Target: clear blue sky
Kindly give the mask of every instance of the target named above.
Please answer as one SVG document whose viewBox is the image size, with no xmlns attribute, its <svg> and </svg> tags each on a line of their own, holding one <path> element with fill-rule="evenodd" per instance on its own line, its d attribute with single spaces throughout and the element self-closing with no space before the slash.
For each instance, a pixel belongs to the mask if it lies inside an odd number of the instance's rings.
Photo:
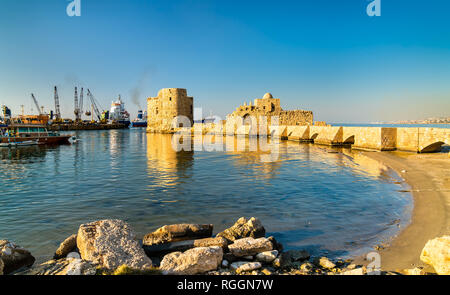
<svg viewBox="0 0 450 295">
<path fill-rule="evenodd" d="M 382 0 L 382 16 L 370 18 L 366 13 L 367 0 L 227 1 L 131 0 L 82 0 L 82 17 L 70 17 L 66 13 L 67 0 L 0 0 L 0 104 L 8 104 L 16 114 L 20 112 L 20 105 L 24 103 L 27 113 L 33 107 L 30 95 L 32 91 L 46 110 L 54 108 L 52 86 L 59 85 L 63 115 L 73 117 L 73 86 L 89 88 L 105 108 L 109 108 L 112 99 L 121 93 L 134 119 L 138 108 L 132 101 L 132 93 L 137 94 L 141 105 L 145 105 L 145 97 L 156 96 L 159 89 L 170 87 L 187 88 L 190 95 L 194 96 L 196 107 L 202 107 L 207 116 L 210 111 L 223 117 L 245 101 L 250 101 L 268 92 L 281 99 L 284 109 L 305 109 L 314 111 L 316 119 L 331 122 L 367 122 L 425 118 L 435 116 L 450 116 L 450 2 L 443 0 Z"/>
</svg>

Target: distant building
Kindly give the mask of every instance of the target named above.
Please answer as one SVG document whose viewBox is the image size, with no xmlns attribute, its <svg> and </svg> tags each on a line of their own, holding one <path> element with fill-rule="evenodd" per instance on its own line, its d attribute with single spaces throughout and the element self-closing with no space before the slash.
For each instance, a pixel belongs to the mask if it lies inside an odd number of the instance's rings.
<svg viewBox="0 0 450 295">
<path fill-rule="evenodd" d="M 193 123 L 193 97 L 187 96 L 187 90 L 179 88 L 166 88 L 159 91 L 157 97 L 149 97 L 147 100 L 147 132 L 172 132 L 174 129 L 173 123 L 175 118 L 183 115 L 188 122 L 183 123 L 181 120 L 177 125 L 182 128 L 185 123 L 190 123 L 191 127 Z"/>
<path fill-rule="evenodd" d="M 265 116 L 268 118 L 268 122 L 270 122 L 270 118 L 274 116 L 279 116 L 279 125 L 313 125 L 313 111 L 297 110 L 290 110 L 286 111 L 282 109 L 280 103 L 280 99 L 276 98 L 273 98 L 272 94 L 266 93 L 262 98 L 258 98 L 254 100 L 254 105 L 250 102 L 249 104 L 245 103 L 237 108 L 233 113 L 227 116 L 227 119 L 234 117 L 241 117 L 245 119 L 250 116 L 256 117 L 258 121 L 260 116 Z"/>
</svg>

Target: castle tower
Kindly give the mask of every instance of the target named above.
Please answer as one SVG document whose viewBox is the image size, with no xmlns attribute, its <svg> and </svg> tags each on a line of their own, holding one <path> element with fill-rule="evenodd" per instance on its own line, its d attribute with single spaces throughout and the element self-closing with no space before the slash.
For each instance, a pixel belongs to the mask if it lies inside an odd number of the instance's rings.
<svg viewBox="0 0 450 295">
<path fill-rule="evenodd" d="M 184 116 L 188 118 L 192 127 L 193 121 L 193 97 L 187 96 L 187 90 L 179 88 L 167 88 L 159 90 L 157 97 L 149 97 L 147 100 L 147 121 L 148 123 L 147 132 L 169 132 L 173 131 L 172 121 L 179 116 Z"/>
</svg>

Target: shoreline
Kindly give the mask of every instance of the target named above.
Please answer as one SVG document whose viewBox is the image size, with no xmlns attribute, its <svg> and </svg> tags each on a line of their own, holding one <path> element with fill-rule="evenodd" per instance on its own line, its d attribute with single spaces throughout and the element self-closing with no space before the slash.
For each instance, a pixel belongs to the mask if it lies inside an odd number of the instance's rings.
<svg viewBox="0 0 450 295">
<path fill-rule="evenodd" d="M 426 243 L 432 239 L 449 233 L 450 225 L 450 169 L 448 165 L 449 159 L 448 153 L 418 154 L 407 152 L 378 152 L 360 151 L 363 155 L 380 162 L 396 172 L 410 186 L 413 197 L 413 209 L 410 223 L 388 242 L 386 246 L 378 251 L 381 256 L 381 270 L 392 271 L 422 267 L 428 272 L 434 272 L 433 268 L 420 261 L 420 255 Z M 365 258 L 359 257 L 354 260 L 363 262 Z"/>
</svg>

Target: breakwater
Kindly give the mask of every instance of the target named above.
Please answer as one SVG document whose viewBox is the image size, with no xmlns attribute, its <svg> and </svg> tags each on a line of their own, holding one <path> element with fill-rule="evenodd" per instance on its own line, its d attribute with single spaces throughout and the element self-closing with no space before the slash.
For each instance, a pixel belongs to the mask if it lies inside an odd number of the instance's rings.
<svg viewBox="0 0 450 295">
<path fill-rule="evenodd" d="M 347 146 L 357 149 L 363 149 L 383 151 L 389 151 L 398 150 L 422 153 L 435 152 L 439 151 L 444 144 L 450 144 L 450 128 L 402 127 L 375 127 L 331 126 L 294 126 L 284 125 L 263 127 L 256 125 L 249 125 L 229 124 L 228 121 L 223 124 L 195 124 L 190 130 L 195 134 L 215 134 L 253 136 L 262 136 L 277 137 L 284 140 L 291 140 L 303 142 L 309 142 L 322 145 L 337 146 Z"/>
</svg>

